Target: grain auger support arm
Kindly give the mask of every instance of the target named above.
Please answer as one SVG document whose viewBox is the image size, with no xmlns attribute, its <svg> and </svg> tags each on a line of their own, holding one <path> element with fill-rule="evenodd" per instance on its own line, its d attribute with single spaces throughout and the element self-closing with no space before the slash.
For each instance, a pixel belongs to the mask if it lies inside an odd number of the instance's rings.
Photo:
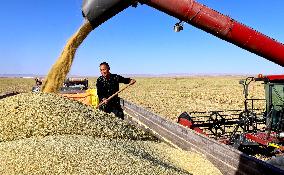
<svg viewBox="0 0 284 175">
<path fill-rule="evenodd" d="M 284 66 L 284 45 L 271 38 L 240 23 L 233 19 L 205 6 L 205 5 L 199 3 L 194 0 L 83 0 L 82 12 L 84 17 L 92 24 L 94 29 L 107 20 L 111 18 L 131 5 L 136 6 L 138 2 L 142 4 L 146 4 L 156 9 L 164 12 L 180 20 L 188 23 L 217 37 L 233 44 L 273 62 L 281 66 Z"/>
</svg>

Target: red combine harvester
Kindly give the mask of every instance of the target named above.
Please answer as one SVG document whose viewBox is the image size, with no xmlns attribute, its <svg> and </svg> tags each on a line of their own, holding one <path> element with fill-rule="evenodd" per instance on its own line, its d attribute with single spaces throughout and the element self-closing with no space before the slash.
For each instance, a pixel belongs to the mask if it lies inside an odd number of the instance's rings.
<svg viewBox="0 0 284 175">
<path fill-rule="evenodd" d="M 244 88 L 244 94 L 245 98 L 244 103 L 244 111 L 237 110 L 221 111 L 198 112 L 182 113 L 178 118 L 178 123 L 200 133 L 213 138 L 221 142 L 232 146 L 240 150 L 249 154 L 258 154 L 273 155 L 284 151 L 284 75 L 276 75 L 264 76 L 260 75 L 256 78 L 250 77 L 240 81 Z M 248 99 L 248 90 L 249 84 L 253 81 L 261 81 L 264 83 L 265 95 L 265 99 Z M 255 102 L 260 100 L 264 100 L 266 104 L 264 107 L 264 111 L 254 108 Z"/>
</svg>

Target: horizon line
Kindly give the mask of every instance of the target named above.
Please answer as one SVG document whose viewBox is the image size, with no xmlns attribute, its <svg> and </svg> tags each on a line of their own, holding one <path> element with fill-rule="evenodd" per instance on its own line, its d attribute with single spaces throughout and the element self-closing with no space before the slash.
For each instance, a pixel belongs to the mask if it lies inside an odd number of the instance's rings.
<svg viewBox="0 0 284 175">
<path fill-rule="evenodd" d="M 186 77 L 203 76 L 257 76 L 258 74 L 238 73 L 168 73 L 166 74 L 119 74 L 119 75 L 131 77 Z M 45 77 L 48 75 L 32 74 L 0 74 L 0 78 L 30 78 L 41 77 Z M 98 77 L 101 75 L 69 75 L 66 77 Z"/>
</svg>

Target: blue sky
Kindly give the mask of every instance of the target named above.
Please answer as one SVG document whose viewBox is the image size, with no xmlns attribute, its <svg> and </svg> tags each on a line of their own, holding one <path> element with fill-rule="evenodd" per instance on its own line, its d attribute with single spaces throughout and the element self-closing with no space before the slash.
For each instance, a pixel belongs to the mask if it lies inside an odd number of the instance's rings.
<svg viewBox="0 0 284 175">
<path fill-rule="evenodd" d="M 173 73 L 206 74 L 222 73 L 227 74 L 277 74 L 284 73 L 283 68 L 265 59 L 215 37 L 186 23 L 185 28 L 180 34 L 173 31 L 173 26 L 178 20 L 174 18 L 145 5 L 141 5 L 136 8 L 130 7 L 93 31 L 78 49 L 70 74 L 94 76 L 99 75 L 98 64 L 104 60 L 110 63 L 112 73 L 127 74 L 162 74 Z M 67 41 L 82 23 L 81 8 L 81 0 L 14 0 L 12 1 L 1 1 L 0 12 L 0 39 L 0 74 L 46 74 L 58 57 Z M 273 0 L 269 1 L 261 0 L 198 0 L 198 1 L 255 29 L 279 41 L 284 43 L 284 9 L 284 0 Z"/>
</svg>

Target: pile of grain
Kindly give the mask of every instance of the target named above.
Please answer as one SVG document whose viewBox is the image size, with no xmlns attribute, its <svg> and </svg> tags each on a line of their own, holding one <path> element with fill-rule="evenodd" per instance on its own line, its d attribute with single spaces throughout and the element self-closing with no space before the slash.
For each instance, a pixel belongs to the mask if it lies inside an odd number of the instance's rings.
<svg viewBox="0 0 284 175">
<path fill-rule="evenodd" d="M 121 120 L 117 120 L 114 115 L 107 115 L 101 111 L 95 110 L 91 107 L 83 104 L 55 94 L 37 93 L 24 93 L 12 97 L 6 98 L 0 101 L 0 141 L 8 141 L 32 137 L 33 136 L 38 136 L 42 137 L 50 135 L 75 134 L 80 135 L 89 135 L 95 137 L 120 138 L 137 140 L 146 139 L 155 139 L 151 136 L 133 126 L 127 124 Z"/>
<path fill-rule="evenodd" d="M 0 174 L 111 174 L 215 174 L 221 174 L 219 170 L 212 165 L 209 161 L 198 155 L 173 148 L 164 143 L 157 141 L 154 137 L 135 127 L 111 115 L 100 112 L 80 103 L 55 94 L 34 93 L 26 93 L 0 100 Z"/>
<path fill-rule="evenodd" d="M 42 139 L 26 139 L 15 142 L 16 141 L 2 143 L 0 146 L 0 173 L 11 174 L 28 173 L 45 174 L 56 174 L 60 173 L 67 174 L 163 174 L 174 175 L 172 174 L 188 175 L 193 172 L 196 174 L 219 174 L 218 169 L 214 168 L 210 162 L 197 155 L 184 152 L 173 148 L 161 143 L 146 141 L 112 140 L 99 138 L 94 140 L 93 138 L 85 136 L 49 136 Z"/>
</svg>

